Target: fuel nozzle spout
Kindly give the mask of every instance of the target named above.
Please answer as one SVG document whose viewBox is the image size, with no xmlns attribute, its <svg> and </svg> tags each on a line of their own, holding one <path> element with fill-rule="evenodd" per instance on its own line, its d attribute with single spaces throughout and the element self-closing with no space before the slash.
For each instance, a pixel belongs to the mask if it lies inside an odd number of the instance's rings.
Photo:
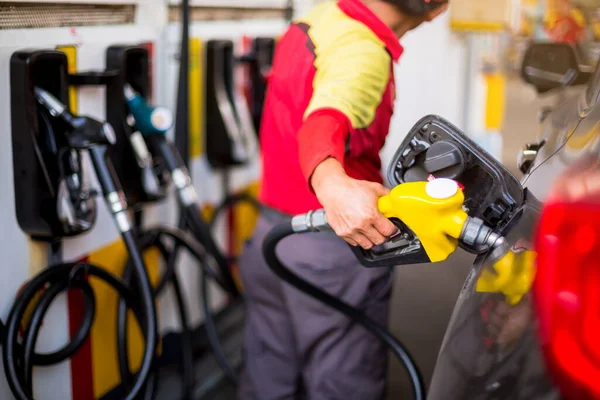
<svg viewBox="0 0 600 400">
<path fill-rule="evenodd" d="M 493 232 L 493 229 L 486 225 L 483 220 L 478 218 L 468 217 L 463 227 L 459 240 L 473 252 L 478 254 L 485 252 L 497 243 L 501 236 Z"/>
</svg>

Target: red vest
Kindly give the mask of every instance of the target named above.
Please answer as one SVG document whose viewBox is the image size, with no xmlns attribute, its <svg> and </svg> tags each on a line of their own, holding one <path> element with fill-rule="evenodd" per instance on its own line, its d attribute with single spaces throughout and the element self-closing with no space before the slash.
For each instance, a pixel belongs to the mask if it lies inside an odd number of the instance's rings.
<svg viewBox="0 0 600 400">
<path fill-rule="evenodd" d="M 334 157 L 341 162 L 349 176 L 358 179 L 381 182 L 381 163 L 379 155 L 388 132 L 395 96 L 393 65 L 404 51 L 394 33 L 359 0 L 342 0 L 337 3 L 329 3 L 318 6 L 304 18 L 292 24 L 277 45 L 266 97 L 261 128 L 262 177 L 260 199 L 264 204 L 290 214 L 302 213 L 322 207 L 307 182 L 315 167 L 327 157 Z"/>
</svg>

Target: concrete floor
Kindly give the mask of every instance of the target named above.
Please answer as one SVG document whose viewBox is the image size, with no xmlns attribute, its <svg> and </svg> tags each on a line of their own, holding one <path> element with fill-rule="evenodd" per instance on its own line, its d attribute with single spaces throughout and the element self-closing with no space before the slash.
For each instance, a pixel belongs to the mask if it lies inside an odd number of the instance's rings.
<svg viewBox="0 0 600 400">
<path fill-rule="evenodd" d="M 445 262 L 436 264 L 409 266 L 397 268 L 390 325 L 394 334 L 405 344 L 418 363 L 428 385 L 431 378 L 440 346 L 458 294 L 471 267 L 474 257 L 460 250 Z M 508 81 L 506 113 L 503 134 L 503 162 L 517 177 L 521 177 L 516 165 L 517 155 L 524 143 L 534 141 L 538 132 L 537 115 L 542 105 L 551 105 L 555 101 L 553 97 L 538 98 L 533 89 L 524 85 L 519 79 L 512 79 Z M 396 360 L 392 360 L 390 366 L 390 381 L 389 399 L 397 399 L 410 398 L 410 387 L 405 373 Z"/>
</svg>

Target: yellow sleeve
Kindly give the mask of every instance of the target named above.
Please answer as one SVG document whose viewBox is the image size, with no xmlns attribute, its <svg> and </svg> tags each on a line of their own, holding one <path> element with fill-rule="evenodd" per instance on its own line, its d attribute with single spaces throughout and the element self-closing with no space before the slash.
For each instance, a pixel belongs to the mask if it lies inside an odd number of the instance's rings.
<svg viewBox="0 0 600 400">
<path fill-rule="evenodd" d="M 346 32 L 323 46 L 317 46 L 315 62 L 316 72 L 313 84 L 313 95 L 304 115 L 305 118 L 316 111 L 323 109 L 335 109 L 346 115 L 355 129 L 368 127 L 373 121 L 377 110 L 390 79 L 391 57 L 382 43 L 377 38 L 360 31 Z"/>
</svg>

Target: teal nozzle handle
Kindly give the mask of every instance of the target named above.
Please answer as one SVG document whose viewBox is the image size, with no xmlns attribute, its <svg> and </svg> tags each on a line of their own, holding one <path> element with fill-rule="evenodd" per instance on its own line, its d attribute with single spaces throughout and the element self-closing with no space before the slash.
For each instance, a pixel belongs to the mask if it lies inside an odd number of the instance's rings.
<svg viewBox="0 0 600 400">
<path fill-rule="evenodd" d="M 136 128 L 144 135 L 161 134 L 166 134 L 173 125 L 173 115 L 166 107 L 156 107 L 150 106 L 142 96 L 138 93 L 127 83 L 124 88 L 124 93 L 130 112 L 134 119 Z"/>
</svg>

